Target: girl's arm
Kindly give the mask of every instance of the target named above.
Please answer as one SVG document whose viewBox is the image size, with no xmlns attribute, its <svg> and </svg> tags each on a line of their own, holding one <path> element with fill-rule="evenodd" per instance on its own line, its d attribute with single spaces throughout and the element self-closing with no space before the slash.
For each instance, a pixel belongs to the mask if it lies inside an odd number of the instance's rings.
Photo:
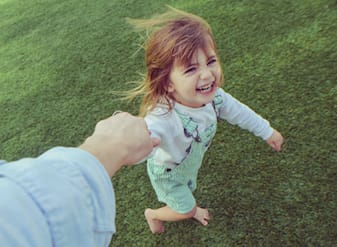
<svg viewBox="0 0 337 247">
<path fill-rule="evenodd" d="M 220 118 L 225 120 L 234 125 L 237 125 L 241 128 L 247 130 L 266 141 L 271 147 L 277 151 L 281 151 L 281 146 L 283 142 L 283 138 L 281 134 L 276 130 L 272 128 L 267 120 L 263 118 L 258 114 L 246 105 L 242 103 L 229 94 L 225 92 L 220 88 L 218 93 L 221 95 L 223 101 L 221 106 L 219 110 Z"/>
</svg>

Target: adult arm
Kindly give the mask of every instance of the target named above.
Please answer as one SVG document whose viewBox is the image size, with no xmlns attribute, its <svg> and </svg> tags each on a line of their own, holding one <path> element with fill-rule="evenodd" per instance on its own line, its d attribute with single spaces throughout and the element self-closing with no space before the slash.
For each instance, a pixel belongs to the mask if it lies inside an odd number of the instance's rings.
<svg viewBox="0 0 337 247">
<path fill-rule="evenodd" d="M 0 165 L 0 189 L 1 193 L 0 212 L 0 243 L 7 246 L 108 246 L 112 235 L 115 231 L 115 199 L 110 177 L 114 175 L 122 165 L 135 163 L 147 155 L 158 142 L 156 139 L 151 139 L 149 133 L 143 120 L 126 113 L 121 113 L 115 116 L 99 122 L 96 126 L 94 133 L 78 148 L 53 148 L 37 158 L 27 158 L 17 161 Z"/>
</svg>

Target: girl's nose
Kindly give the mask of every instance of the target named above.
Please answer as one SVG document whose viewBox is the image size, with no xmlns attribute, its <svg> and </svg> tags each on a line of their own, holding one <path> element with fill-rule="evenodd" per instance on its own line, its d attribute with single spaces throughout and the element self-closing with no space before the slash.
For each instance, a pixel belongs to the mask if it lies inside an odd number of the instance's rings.
<svg viewBox="0 0 337 247">
<path fill-rule="evenodd" d="M 213 76 L 210 69 L 209 68 L 205 68 L 201 71 L 200 78 L 202 80 L 206 80 L 213 77 Z"/>
</svg>

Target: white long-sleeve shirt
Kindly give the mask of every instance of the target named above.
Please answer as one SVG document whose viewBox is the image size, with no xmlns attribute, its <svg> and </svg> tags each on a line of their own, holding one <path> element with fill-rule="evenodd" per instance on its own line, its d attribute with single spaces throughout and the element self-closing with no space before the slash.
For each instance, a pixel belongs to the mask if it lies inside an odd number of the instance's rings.
<svg viewBox="0 0 337 247">
<path fill-rule="evenodd" d="M 153 137 L 159 138 L 161 142 L 160 146 L 155 149 L 151 155 L 157 164 L 162 164 L 173 168 L 183 160 L 187 154 L 185 150 L 188 148 L 191 143 L 191 138 L 186 137 L 184 134 L 183 126 L 178 114 L 174 109 L 168 113 L 167 106 L 162 105 L 158 105 L 155 109 L 146 115 L 145 120 Z M 272 135 L 273 130 L 270 125 L 269 122 L 256 113 L 250 108 L 219 88 L 216 94 L 221 96 L 222 102 L 218 108 L 220 118 L 225 120 L 231 124 L 236 125 L 251 132 L 256 136 L 266 140 Z M 211 103 L 199 108 L 193 108 L 185 106 L 175 102 L 173 107 L 181 113 L 190 117 L 198 124 L 198 130 L 202 131 L 217 120 L 217 117 L 214 109 Z"/>
</svg>

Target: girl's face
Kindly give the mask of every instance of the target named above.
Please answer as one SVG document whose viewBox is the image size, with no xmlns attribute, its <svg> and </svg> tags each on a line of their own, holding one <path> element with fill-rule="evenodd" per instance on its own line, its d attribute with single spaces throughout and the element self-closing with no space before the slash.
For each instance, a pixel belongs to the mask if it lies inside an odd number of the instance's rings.
<svg viewBox="0 0 337 247">
<path fill-rule="evenodd" d="M 206 50 L 198 48 L 194 54 L 188 66 L 180 65 L 175 61 L 169 75 L 170 83 L 169 81 L 168 91 L 174 98 L 174 100 L 183 105 L 190 107 L 197 108 L 209 103 L 213 100 L 218 84 L 219 86 L 221 75 L 221 69 L 214 49 L 209 45 Z"/>
</svg>

